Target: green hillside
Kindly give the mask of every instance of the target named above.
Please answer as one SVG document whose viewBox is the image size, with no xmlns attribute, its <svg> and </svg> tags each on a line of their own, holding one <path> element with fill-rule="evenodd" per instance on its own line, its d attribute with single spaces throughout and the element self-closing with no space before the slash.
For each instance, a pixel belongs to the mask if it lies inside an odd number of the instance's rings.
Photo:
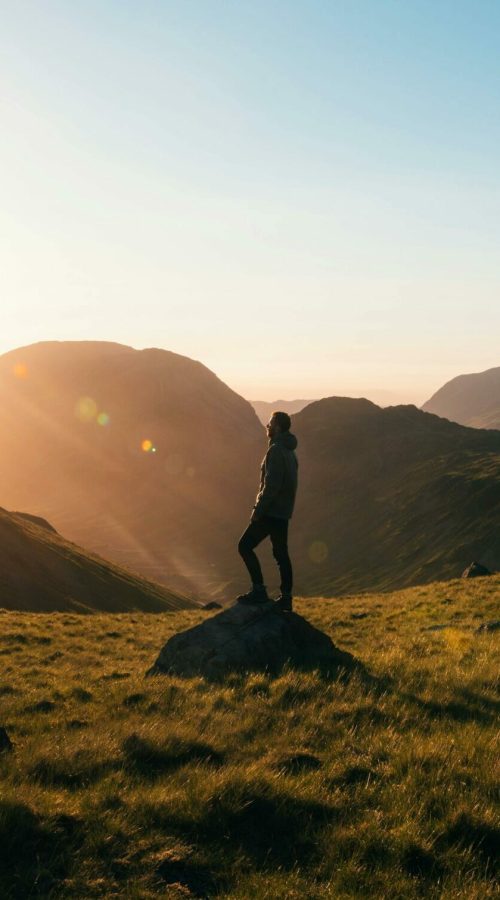
<svg viewBox="0 0 500 900">
<path fill-rule="evenodd" d="M 15 749 L 0 754 L 2 793 L 0 801 L 0 894 L 3 900 L 18 898 L 217 898 L 221 900 L 332 900 L 364 897 L 405 900 L 486 900 L 497 896 L 500 829 L 494 812 L 498 793 L 498 632 L 477 629 L 499 615 L 500 576 L 431 584 L 394 593 L 300 601 L 297 609 L 364 664 L 367 674 L 328 680 L 313 672 L 286 671 L 275 679 L 263 675 L 229 676 L 223 685 L 171 677 L 143 678 L 167 636 L 206 617 L 202 611 L 182 611 L 166 616 L 3 613 L 0 640 L 2 717 Z"/>
<path fill-rule="evenodd" d="M 8 512 L 0 508 L 0 605 L 3 609 L 41 612 L 74 610 L 79 612 L 100 611 L 116 612 L 137 610 L 147 612 L 173 610 L 195 606 L 192 601 L 161 586 L 148 581 L 85 550 L 66 540 L 51 528 L 50 524 L 26 514 Z"/>
<path fill-rule="evenodd" d="M 382 409 L 367 400 L 329 398 L 309 405 L 294 417 L 293 426 L 299 440 L 300 480 L 297 509 L 291 526 L 299 592 L 315 595 L 364 590 L 383 590 L 458 576 L 472 560 L 479 560 L 491 570 L 500 570 L 500 432 L 467 428 L 406 405 Z"/>
</svg>

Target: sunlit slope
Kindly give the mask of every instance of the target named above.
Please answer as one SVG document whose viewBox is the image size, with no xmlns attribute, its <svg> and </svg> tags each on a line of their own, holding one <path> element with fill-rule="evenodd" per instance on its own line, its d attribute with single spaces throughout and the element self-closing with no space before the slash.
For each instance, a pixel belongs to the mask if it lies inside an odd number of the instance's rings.
<svg viewBox="0 0 500 900">
<path fill-rule="evenodd" d="M 182 591 L 208 591 L 242 572 L 235 546 L 253 503 L 258 464 L 266 446 L 265 434 L 252 407 L 200 363 L 167 351 L 154 349 L 138 351 L 122 345 L 102 342 L 51 342 L 32 345 L 0 357 L 0 502 L 6 508 L 27 509 L 48 519 L 63 535 L 146 576 Z"/>
<path fill-rule="evenodd" d="M 6 609 L 40 612 L 73 610 L 83 612 L 93 610 L 112 612 L 121 612 L 135 610 L 149 612 L 185 609 L 194 606 L 192 602 L 160 585 L 151 583 L 74 545 L 46 526 L 36 524 L 23 516 L 0 509 L 0 606 Z"/>
<path fill-rule="evenodd" d="M 466 428 L 408 406 L 381 409 L 367 400 L 331 398 L 311 404 L 293 418 L 299 442 L 301 463 L 299 496 L 293 527 L 298 592 L 319 593 L 392 588 L 459 575 L 470 561 L 477 558 L 491 569 L 500 568 L 500 433 Z"/>
<path fill-rule="evenodd" d="M 422 409 L 459 423 L 477 428 L 500 429 L 500 367 L 495 367 L 480 373 L 465 374 L 452 379 L 441 388 L 423 405 Z"/>
</svg>

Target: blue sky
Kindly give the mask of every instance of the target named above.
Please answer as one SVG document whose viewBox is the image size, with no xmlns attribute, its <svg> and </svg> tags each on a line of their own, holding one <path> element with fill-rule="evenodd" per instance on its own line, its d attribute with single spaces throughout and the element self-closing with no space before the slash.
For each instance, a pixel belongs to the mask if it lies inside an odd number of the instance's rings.
<svg viewBox="0 0 500 900">
<path fill-rule="evenodd" d="M 160 346 L 201 360 L 246 397 L 264 398 L 388 392 L 397 401 L 420 402 L 453 375 L 499 365 L 500 127 L 500 3 L 411 0 L 292 2 L 55 2 L 3 2 L 0 52 L 2 139 L 0 150 L 2 301 L 0 311 L 0 351 L 44 339 L 107 339 L 138 346 Z"/>
</svg>

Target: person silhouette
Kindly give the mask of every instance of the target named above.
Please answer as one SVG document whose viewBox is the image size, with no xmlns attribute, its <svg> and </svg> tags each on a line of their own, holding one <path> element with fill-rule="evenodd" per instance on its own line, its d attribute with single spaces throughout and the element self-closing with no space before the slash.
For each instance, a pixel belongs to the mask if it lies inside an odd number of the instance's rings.
<svg viewBox="0 0 500 900">
<path fill-rule="evenodd" d="M 237 602 L 244 604 L 257 604 L 269 601 L 260 563 L 254 550 L 265 538 L 270 537 L 273 554 L 279 569 L 281 581 L 281 592 L 275 604 L 283 611 L 292 611 L 293 572 L 288 550 L 288 529 L 294 506 L 298 480 L 297 439 L 290 431 L 291 421 L 287 412 L 275 411 L 266 426 L 269 443 L 268 449 L 261 465 L 260 485 L 250 523 L 238 542 L 238 551 L 246 566 L 252 582 L 251 590 L 237 598 Z"/>
</svg>

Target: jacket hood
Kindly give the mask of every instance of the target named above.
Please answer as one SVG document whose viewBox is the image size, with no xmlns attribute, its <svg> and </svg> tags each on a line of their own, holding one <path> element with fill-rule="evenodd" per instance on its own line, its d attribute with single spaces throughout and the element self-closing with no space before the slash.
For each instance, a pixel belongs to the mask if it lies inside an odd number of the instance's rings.
<svg viewBox="0 0 500 900">
<path fill-rule="evenodd" d="M 292 451 L 297 448 L 298 442 L 296 436 L 290 432 L 283 432 L 277 435 L 276 435 L 270 443 L 279 443 L 287 449 Z"/>
</svg>

